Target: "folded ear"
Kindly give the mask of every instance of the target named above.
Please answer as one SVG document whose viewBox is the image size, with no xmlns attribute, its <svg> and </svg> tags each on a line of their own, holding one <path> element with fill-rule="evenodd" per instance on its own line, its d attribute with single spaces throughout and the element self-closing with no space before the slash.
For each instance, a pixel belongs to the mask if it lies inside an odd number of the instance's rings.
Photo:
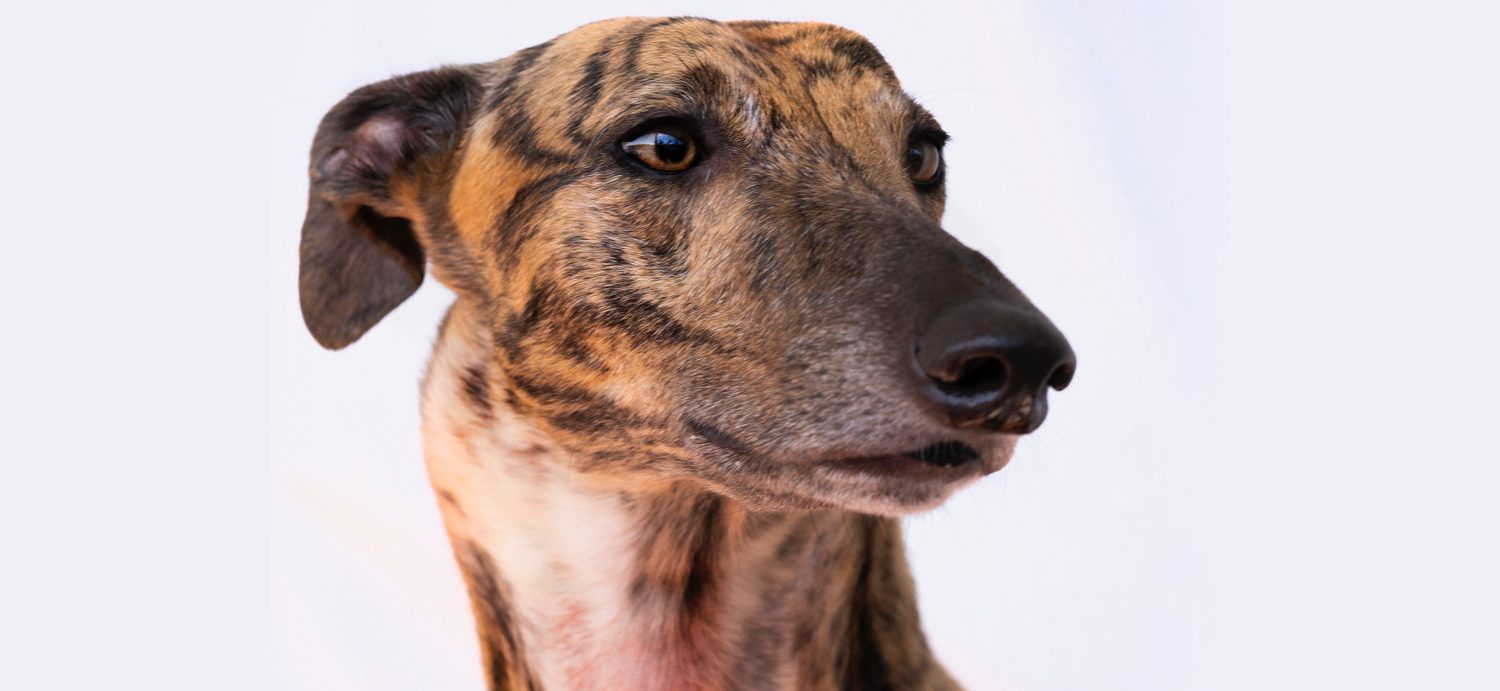
<svg viewBox="0 0 1500 691">
<path fill-rule="evenodd" d="M 350 94 L 323 118 L 312 147 L 309 202 L 301 239 L 299 289 L 304 322 L 317 341 L 326 348 L 340 349 L 353 342 L 419 288 L 424 276 L 425 256 L 416 228 L 422 224 L 420 202 L 426 183 L 442 178 L 463 138 L 480 87 L 474 75 L 460 68 L 441 68 L 368 85 Z"/>
</svg>

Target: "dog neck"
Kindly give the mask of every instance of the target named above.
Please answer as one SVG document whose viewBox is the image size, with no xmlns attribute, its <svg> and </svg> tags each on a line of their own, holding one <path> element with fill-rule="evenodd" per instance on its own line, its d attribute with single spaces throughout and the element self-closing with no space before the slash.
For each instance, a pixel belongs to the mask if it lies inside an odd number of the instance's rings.
<svg viewBox="0 0 1500 691">
<path fill-rule="evenodd" d="M 931 655 L 922 634 L 897 521 L 832 509 L 776 513 L 756 511 L 686 481 L 622 485 L 572 470 L 565 453 L 492 392 L 493 379 L 480 323 L 461 300 L 445 320 L 423 388 L 424 443 L 429 472 L 459 564 L 469 587 L 491 689 L 957 688 Z"/>
</svg>

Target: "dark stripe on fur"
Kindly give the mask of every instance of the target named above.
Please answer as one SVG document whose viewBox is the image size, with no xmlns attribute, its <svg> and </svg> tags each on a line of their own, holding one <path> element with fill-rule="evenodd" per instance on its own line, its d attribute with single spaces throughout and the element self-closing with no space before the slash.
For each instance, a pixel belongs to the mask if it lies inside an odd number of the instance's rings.
<svg viewBox="0 0 1500 691">
<path fill-rule="evenodd" d="M 694 17 L 676 16 L 657 21 L 635 31 L 627 43 L 625 55 L 624 72 L 625 76 L 634 76 L 639 71 L 639 56 L 644 44 L 655 31 L 663 27 L 689 21 L 713 21 Z"/>
<path fill-rule="evenodd" d="M 470 404 L 480 415 L 482 419 L 488 419 L 493 415 L 491 398 L 486 368 L 483 364 L 470 367 L 466 369 L 462 378 L 462 384 L 465 395 Z"/>
<path fill-rule="evenodd" d="M 725 548 L 722 512 L 723 500 L 715 495 L 703 494 L 686 503 L 676 496 L 652 508 L 643 519 L 643 540 L 636 570 L 637 580 L 632 583 L 631 594 L 638 600 L 675 602 L 678 613 L 673 622 L 677 627 L 688 627 L 702 614 L 707 595 L 717 582 L 715 554 Z"/>
<path fill-rule="evenodd" d="M 751 448 L 735 437 L 714 426 L 700 420 L 692 418 L 685 418 L 685 423 L 694 434 L 715 445 L 738 454 L 746 454 L 751 453 Z"/>
<path fill-rule="evenodd" d="M 574 110 L 574 116 L 567 129 L 568 136 L 581 146 L 588 146 L 592 140 L 583 130 L 583 123 L 599 100 L 605 80 L 605 74 L 608 68 L 609 45 L 607 44 L 590 55 L 581 74 L 570 95 Z"/>
<path fill-rule="evenodd" d="M 560 170 L 538 179 L 530 181 L 518 189 L 491 229 L 486 243 L 497 269 L 504 272 L 514 267 L 519 258 L 519 249 L 530 239 L 538 233 L 539 229 L 533 222 L 539 212 L 546 208 L 546 204 L 559 190 L 578 179 L 579 173 L 572 170 Z"/>
<path fill-rule="evenodd" d="M 835 41 L 830 47 L 834 54 L 845 58 L 851 67 L 858 71 L 870 70 L 879 72 L 888 77 L 894 77 L 894 72 L 879 51 L 869 41 L 850 37 L 846 37 Z"/>
<path fill-rule="evenodd" d="M 491 135 L 491 142 L 494 146 L 505 149 L 516 157 L 534 164 L 559 165 L 573 160 L 575 153 L 552 150 L 540 144 L 536 126 L 524 101 L 524 91 L 521 82 L 542 59 L 552 45 L 550 41 L 518 52 L 507 65 L 508 72 L 491 92 L 487 101 L 486 110 L 496 115 L 497 123 Z"/>
<path fill-rule="evenodd" d="M 461 541 L 455 547 L 468 584 L 475 612 L 482 653 L 488 676 L 488 687 L 493 691 L 505 689 L 524 688 L 540 691 L 540 686 L 523 657 L 523 646 L 517 622 L 513 619 L 503 583 L 500 579 L 490 555 L 473 543 Z"/>
</svg>

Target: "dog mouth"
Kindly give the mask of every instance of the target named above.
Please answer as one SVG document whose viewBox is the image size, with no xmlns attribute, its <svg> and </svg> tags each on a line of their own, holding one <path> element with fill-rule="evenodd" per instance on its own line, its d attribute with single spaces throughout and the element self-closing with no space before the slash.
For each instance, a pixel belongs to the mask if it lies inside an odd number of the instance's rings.
<svg viewBox="0 0 1500 691">
<path fill-rule="evenodd" d="M 713 426 L 690 420 L 688 443 L 709 461 L 708 469 L 720 471 L 709 478 L 716 485 L 729 488 L 763 472 L 764 495 L 745 495 L 749 500 L 776 503 L 776 496 L 797 506 L 810 499 L 814 506 L 834 506 L 863 513 L 897 516 L 935 508 L 955 491 L 1005 467 L 1013 456 L 1016 435 L 991 435 L 965 441 L 952 438 L 917 438 L 916 445 L 875 443 L 838 452 L 830 448 L 821 453 L 792 453 L 777 457 L 758 454 Z"/>
<path fill-rule="evenodd" d="M 927 464 L 942 467 L 954 467 L 978 460 L 981 456 L 974 448 L 962 442 L 956 441 L 942 441 L 922 448 L 901 453 L 901 456 Z"/>
<path fill-rule="evenodd" d="M 985 474 L 984 455 L 969 444 L 954 440 L 936 442 L 920 448 L 890 454 L 837 458 L 818 464 L 837 475 L 856 476 L 897 480 L 942 483 Z"/>
<path fill-rule="evenodd" d="M 936 507 L 958 489 L 1001 469 L 1010 460 L 1014 439 L 1002 438 L 991 444 L 976 446 L 954 440 L 941 441 L 917 448 L 885 455 L 867 455 L 837 458 L 819 462 L 812 467 L 813 476 L 817 479 L 817 493 L 830 502 L 848 509 L 881 515 L 904 515 Z"/>
</svg>

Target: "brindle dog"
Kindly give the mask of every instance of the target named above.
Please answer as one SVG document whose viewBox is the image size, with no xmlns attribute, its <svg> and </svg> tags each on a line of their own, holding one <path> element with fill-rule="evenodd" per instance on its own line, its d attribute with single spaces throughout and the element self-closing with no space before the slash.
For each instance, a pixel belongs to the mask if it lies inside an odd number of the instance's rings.
<svg viewBox="0 0 1500 691">
<path fill-rule="evenodd" d="M 437 69 L 365 86 L 326 115 L 312 145 L 311 192 L 301 248 L 300 296 L 308 329 L 328 349 L 348 346 L 417 288 L 427 267 L 459 296 L 442 325 L 422 389 L 425 456 L 450 538 L 471 593 L 491 689 L 955 689 L 923 639 L 896 516 L 935 507 L 957 489 L 1005 465 L 1019 436 L 1041 424 L 1047 390 L 1068 384 L 1075 360 L 1063 337 L 990 262 L 942 231 L 944 134 L 933 117 L 902 91 L 892 70 L 867 39 L 834 25 L 670 19 L 617 19 L 588 25 L 494 63 Z"/>
</svg>

